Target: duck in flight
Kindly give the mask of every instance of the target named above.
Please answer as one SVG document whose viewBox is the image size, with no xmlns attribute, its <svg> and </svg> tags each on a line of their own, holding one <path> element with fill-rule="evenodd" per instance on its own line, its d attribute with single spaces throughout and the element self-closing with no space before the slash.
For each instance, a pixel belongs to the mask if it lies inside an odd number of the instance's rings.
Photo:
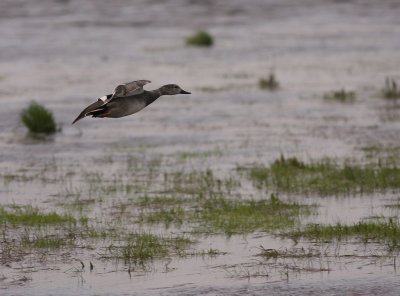
<svg viewBox="0 0 400 296">
<path fill-rule="evenodd" d="M 149 91 L 144 90 L 143 86 L 151 82 L 148 80 L 138 80 L 122 84 L 117 86 L 112 94 L 106 95 L 100 98 L 95 102 L 84 109 L 72 123 L 73 124 L 79 120 L 87 116 L 106 118 L 119 118 L 133 114 L 141 110 L 152 103 L 163 95 L 190 94 L 192 93 L 182 90 L 177 84 L 167 84 L 155 90 Z"/>
</svg>

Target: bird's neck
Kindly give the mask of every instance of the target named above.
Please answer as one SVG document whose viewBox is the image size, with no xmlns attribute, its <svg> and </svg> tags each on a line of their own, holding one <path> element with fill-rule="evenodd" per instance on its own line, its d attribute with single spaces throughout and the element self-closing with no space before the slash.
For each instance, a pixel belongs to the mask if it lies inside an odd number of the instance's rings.
<svg viewBox="0 0 400 296">
<path fill-rule="evenodd" d="M 147 91 L 149 92 L 145 91 L 146 96 L 145 94 L 146 105 L 148 105 L 155 101 L 156 100 L 161 96 L 163 95 L 161 91 L 159 89 L 155 89 L 157 90 Z"/>
<path fill-rule="evenodd" d="M 161 88 L 157 89 L 152 91 L 154 95 L 158 96 L 156 97 L 158 98 L 163 95 L 164 95 L 161 89 Z"/>
</svg>

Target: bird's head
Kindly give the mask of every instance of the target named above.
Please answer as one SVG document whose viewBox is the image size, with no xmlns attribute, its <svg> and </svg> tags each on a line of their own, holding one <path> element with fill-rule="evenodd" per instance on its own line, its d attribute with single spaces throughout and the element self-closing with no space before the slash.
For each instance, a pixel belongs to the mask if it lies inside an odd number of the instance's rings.
<svg viewBox="0 0 400 296">
<path fill-rule="evenodd" d="M 168 95 L 185 94 L 191 94 L 191 93 L 184 90 L 179 87 L 178 85 L 174 84 L 168 84 L 163 86 L 159 89 L 162 95 Z"/>
</svg>

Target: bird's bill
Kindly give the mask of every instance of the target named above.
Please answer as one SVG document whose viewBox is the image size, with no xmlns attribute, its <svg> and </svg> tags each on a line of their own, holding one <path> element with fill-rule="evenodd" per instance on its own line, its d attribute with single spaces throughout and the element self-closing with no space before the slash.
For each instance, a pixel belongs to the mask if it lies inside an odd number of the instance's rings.
<svg viewBox="0 0 400 296">
<path fill-rule="evenodd" d="M 184 90 L 181 90 L 180 94 L 191 94 L 191 92 L 188 92 Z"/>
</svg>

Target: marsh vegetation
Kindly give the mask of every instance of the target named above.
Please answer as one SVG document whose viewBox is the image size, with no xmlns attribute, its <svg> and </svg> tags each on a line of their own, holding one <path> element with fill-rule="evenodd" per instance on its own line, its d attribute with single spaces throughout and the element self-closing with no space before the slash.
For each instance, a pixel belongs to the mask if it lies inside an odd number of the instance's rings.
<svg viewBox="0 0 400 296">
<path fill-rule="evenodd" d="M 260 89 L 273 91 L 278 89 L 279 87 L 279 83 L 277 80 L 277 79 L 273 73 L 270 73 L 268 77 L 269 78 L 260 78 L 258 82 L 258 85 Z"/>
<path fill-rule="evenodd" d="M 36 134 L 40 133 L 47 134 L 51 134 L 56 132 L 56 124 L 52 112 L 45 107 L 36 102 L 31 102 L 29 106 L 21 112 L 20 116 L 20 120 L 31 133 Z"/>
<path fill-rule="evenodd" d="M 353 239 L 358 240 L 364 243 L 373 242 L 377 242 L 384 243 L 391 250 L 400 248 L 400 226 L 397 218 L 392 218 L 380 217 L 382 218 L 365 220 L 349 225 L 344 225 L 340 223 L 332 225 L 310 224 L 303 229 L 298 230 L 290 234 L 291 237 L 295 239 L 304 238 L 319 241 L 344 241 Z"/>
<path fill-rule="evenodd" d="M 254 255 L 262 261 L 218 266 L 232 277 L 250 277 L 285 278 L 299 274 L 331 271 L 330 257 L 345 260 L 351 258 L 348 252 L 329 251 L 325 248 L 346 248 L 349 243 L 381 247 L 379 255 L 362 255 L 363 260 L 386 260 L 398 251 L 398 219 L 382 216 L 379 220 L 363 219 L 355 223 L 313 223 L 313 217 L 319 217 L 320 207 L 315 199 L 306 202 L 297 196 L 319 196 L 327 199 L 337 196 L 351 196 L 398 190 L 400 175 L 397 164 L 398 149 L 394 146 L 369 145 L 359 149 L 363 155 L 363 161 L 354 159 L 341 162 L 327 158 L 307 162 L 295 157 L 280 156 L 269 165 L 254 163 L 222 172 L 210 168 L 200 169 L 191 167 L 194 160 L 200 162 L 211 159 L 219 159 L 224 155 L 218 150 L 207 152 L 175 153 L 162 157 L 140 158 L 121 150 L 116 158 L 105 155 L 100 159 L 107 160 L 107 166 L 111 167 L 122 161 L 125 168 L 113 172 L 101 171 L 94 167 L 84 167 L 75 163 L 71 170 L 70 164 L 53 161 L 28 169 L 17 171 L 12 179 L 7 173 L 2 177 L 8 188 L 31 186 L 33 180 L 40 178 L 42 184 L 51 184 L 55 178 L 62 179 L 64 188 L 59 190 L 50 201 L 51 209 L 47 206 L 45 211 L 37 207 L 14 204 L 3 205 L 0 209 L 0 222 L 3 235 L 1 262 L 11 266 L 33 255 L 38 255 L 30 261 L 40 265 L 64 254 L 75 255 L 79 263 L 77 270 L 85 270 L 79 267 L 85 261 L 98 267 L 111 261 L 119 272 L 124 271 L 134 276 L 148 272 L 173 271 L 169 263 L 194 257 L 211 258 L 231 256 L 230 251 L 220 246 L 204 245 L 201 241 L 206 237 L 233 239 L 243 236 L 250 241 L 268 236 L 273 240 L 288 240 L 303 247 L 298 247 L 275 249 L 257 245 L 258 251 Z M 389 208 L 396 209 L 395 203 Z"/>
<path fill-rule="evenodd" d="M 214 43 L 214 39 L 211 35 L 211 34 L 206 31 L 202 30 L 198 30 L 197 32 L 190 36 L 186 38 L 185 43 L 186 41 L 186 45 L 192 46 L 209 47 L 213 45 Z"/>
<path fill-rule="evenodd" d="M 325 100 L 330 101 L 336 101 L 344 103 L 354 102 L 356 98 L 356 95 L 354 91 L 347 91 L 344 89 L 339 89 L 341 90 L 332 91 L 324 94 L 323 97 Z"/>
<path fill-rule="evenodd" d="M 355 194 L 362 194 L 400 188 L 400 168 L 389 159 L 380 159 L 372 163 L 365 164 L 361 164 L 354 161 L 346 161 L 342 164 L 332 159 L 327 158 L 317 161 L 306 163 L 294 157 L 286 157 L 283 154 L 270 165 L 257 165 L 246 169 L 249 177 L 258 187 L 270 187 L 280 192 L 285 192 L 301 194 L 316 194 L 324 196 L 332 195 Z"/>
<path fill-rule="evenodd" d="M 45 213 L 40 211 L 36 208 L 29 206 L 18 206 L 14 205 L 8 209 L 4 207 L 0 207 L 0 223 L 4 224 L 19 225 L 19 224 L 31 226 L 37 226 L 49 224 L 58 224 L 67 223 L 72 224 L 76 223 L 76 219 L 72 216 L 68 214 L 59 214 L 55 212 L 51 212 Z"/>
<path fill-rule="evenodd" d="M 398 188 L 400 175 L 395 162 L 390 161 L 397 150 L 372 146 L 361 148 L 369 160 L 370 154 L 379 155 L 380 159 L 366 164 L 358 164 L 355 160 L 340 164 L 332 159 L 324 159 L 320 161 L 305 162 L 295 157 L 286 157 L 282 155 L 268 166 L 256 165 L 241 167 L 221 175 L 211 170 L 184 169 L 178 170 L 165 169 L 170 160 L 152 159 L 143 160 L 131 158 L 123 174 L 108 176 L 95 170 L 85 170 L 82 175 L 83 181 L 81 188 L 70 188 L 60 191 L 56 200 L 65 199 L 61 204 L 58 200 L 55 204 L 64 208 L 64 212 L 42 211 L 32 206 L 4 205 L 0 208 L 0 219 L 4 236 L 3 251 L 6 255 L 2 260 L 10 263 L 22 260 L 28 254 L 47 249 L 57 253 L 83 248 L 89 252 L 96 250 L 96 259 L 102 261 L 120 261 L 131 270 L 144 271 L 157 262 L 191 256 L 225 256 L 228 252 L 215 248 L 197 248 L 199 236 L 222 236 L 229 237 L 261 233 L 305 243 L 309 240 L 324 243 L 347 243 L 350 239 L 365 244 L 380 242 L 392 251 L 397 248 L 398 222 L 391 218 L 369 221 L 364 220 L 354 224 L 319 224 L 304 222 L 318 213 L 318 205 L 314 203 L 301 203 L 280 198 L 276 193 L 267 194 L 257 190 L 265 188 L 284 194 L 301 194 L 327 196 L 361 194 Z M 281 250 L 263 249 L 259 256 L 271 259 L 305 258 L 316 257 L 316 253 L 302 249 Z M 74 174 L 65 174 L 58 164 L 52 164 L 42 176 L 43 180 L 48 180 L 47 176 L 57 172 L 67 178 L 74 178 Z M 243 186 L 254 185 L 252 193 L 258 192 L 256 196 L 243 195 Z M 193 157 L 203 159 L 211 157 L 220 157 L 219 154 L 195 153 Z M 182 157 L 179 153 L 173 156 L 177 164 L 181 164 L 182 160 L 189 161 L 192 157 Z M 18 240 L 11 244 L 11 237 L 18 234 Z M 101 208 L 102 216 L 98 216 L 96 208 Z M 31 179 L 27 178 L 22 183 L 30 184 Z M 21 182 L 19 178 L 7 182 Z M 150 190 L 156 181 L 158 186 Z M 111 164 L 115 161 L 109 158 Z"/>
<path fill-rule="evenodd" d="M 233 198 L 216 197 L 206 198 L 202 197 L 187 201 L 186 205 L 173 206 L 147 212 L 142 212 L 140 220 L 149 223 L 161 223 L 168 227 L 172 223 L 176 225 L 188 224 L 192 226 L 192 232 L 197 233 L 205 233 L 214 234 L 221 233 L 229 236 L 235 234 L 246 234 L 258 231 L 271 232 L 278 229 L 280 230 L 292 227 L 299 222 L 301 217 L 309 215 L 312 211 L 312 207 L 295 203 L 281 201 L 277 196 L 272 194 L 269 199 L 251 200 L 242 200 Z M 169 204 L 167 199 L 165 206 Z M 159 198 L 156 203 L 159 204 Z"/>
<path fill-rule="evenodd" d="M 111 245 L 108 248 L 110 254 L 102 255 L 102 258 L 115 259 L 121 259 L 126 263 L 142 266 L 152 260 L 157 259 L 161 259 L 175 255 L 176 256 L 183 256 L 188 247 L 193 243 L 190 240 L 182 236 L 170 237 L 166 237 L 149 233 L 132 233 L 127 235 L 121 246 Z"/>
<path fill-rule="evenodd" d="M 389 77 L 388 76 L 385 80 L 385 85 L 383 89 L 382 90 L 382 96 L 387 99 L 393 99 L 395 100 L 400 98 L 400 91 L 398 88 L 397 83 L 393 78 Z"/>
</svg>

